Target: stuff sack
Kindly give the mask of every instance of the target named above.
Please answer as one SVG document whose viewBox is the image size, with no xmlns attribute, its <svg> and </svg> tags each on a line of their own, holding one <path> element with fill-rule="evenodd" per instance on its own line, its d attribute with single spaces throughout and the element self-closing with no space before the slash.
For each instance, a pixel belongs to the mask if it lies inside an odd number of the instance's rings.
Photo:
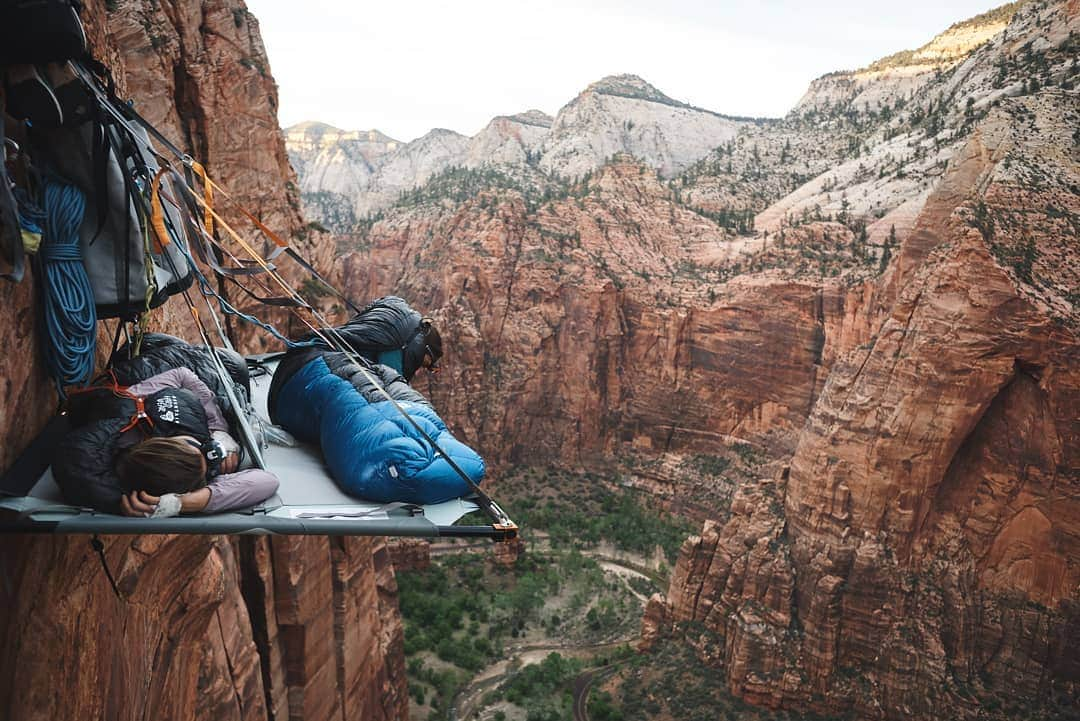
<svg viewBox="0 0 1080 721">
<path fill-rule="evenodd" d="M 67 60 L 80 57 L 86 52 L 86 36 L 78 14 L 83 5 L 77 0 L 3 0 L 0 4 L 0 65 L 42 63 Z"/>
<path fill-rule="evenodd" d="M 45 156 L 47 168 L 82 190 L 86 198 L 86 208 L 79 235 L 83 262 L 93 292 L 98 318 L 130 318 L 164 303 L 167 298 L 190 287 L 194 279 L 185 254 L 177 242 L 183 242 L 185 230 L 184 219 L 179 210 L 168 202 L 162 201 L 166 225 L 172 241 L 163 247 L 157 242 L 150 227 L 150 185 L 158 169 L 145 129 L 138 127 L 132 130 L 117 124 L 92 120 L 75 126 L 35 130 L 34 139 L 39 155 Z M 186 198 L 167 175 L 162 180 L 162 196 L 183 203 Z"/>
</svg>

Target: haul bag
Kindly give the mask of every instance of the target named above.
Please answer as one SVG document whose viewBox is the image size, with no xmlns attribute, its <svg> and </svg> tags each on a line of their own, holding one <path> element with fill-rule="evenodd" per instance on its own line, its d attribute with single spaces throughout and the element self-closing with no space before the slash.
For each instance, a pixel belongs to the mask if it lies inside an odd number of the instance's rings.
<svg viewBox="0 0 1080 721">
<path fill-rule="evenodd" d="M 162 248 L 147 236 L 148 208 L 145 187 L 159 167 L 153 156 L 145 130 L 136 128 L 134 137 L 126 136 L 127 130 L 94 121 L 71 127 L 38 130 L 34 135 L 35 144 L 41 150 L 49 169 L 81 189 L 86 197 L 86 208 L 80 234 L 83 263 L 93 292 L 98 318 L 129 317 L 163 304 L 168 297 L 191 286 L 193 276 L 187 260 L 178 243 L 183 241 L 182 220 L 176 208 L 168 202 L 164 204 L 167 228 L 175 232 L 175 241 Z M 171 187 L 167 178 L 163 183 L 164 194 L 175 202 L 182 201 L 179 189 Z"/>
<path fill-rule="evenodd" d="M 86 36 L 78 14 L 82 4 L 74 0 L 3 0 L 0 4 L 0 65 L 55 62 L 81 57 L 86 52 Z"/>
</svg>

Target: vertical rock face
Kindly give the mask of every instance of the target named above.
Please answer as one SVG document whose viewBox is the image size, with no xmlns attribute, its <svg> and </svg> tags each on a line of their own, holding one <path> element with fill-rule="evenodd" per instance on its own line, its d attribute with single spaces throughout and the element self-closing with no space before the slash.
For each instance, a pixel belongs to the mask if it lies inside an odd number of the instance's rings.
<svg viewBox="0 0 1080 721">
<path fill-rule="evenodd" d="M 269 719 L 384 721 L 407 718 L 401 630 L 393 571 L 382 539 L 246 538 L 233 541 L 218 537 L 159 536 L 103 538 L 105 561 L 116 582 L 115 592 L 87 537 L 20 536 L 11 538 L 0 557 L 7 583 L 0 593 L 0 673 L 0 714 L 9 719 L 220 719 L 262 721 Z"/>
<path fill-rule="evenodd" d="M 1080 505 L 1080 367 L 1074 292 L 1080 251 L 1075 230 L 1080 165 L 1067 139 L 1080 120 L 1076 95 L 1053 91 L 1002 104 L 979 128 L 921 214 L 884 283 L 896 296 L 891 310 L 872 340 L 838 359 L 799 439 L 786 484 L 786 503 L 733 504 L 731 519 L 722 526 L 711 525 L 684 546 L 672 584 L 669 613 L 693 640 L 697 623 L 707 631 L 697 641 L 704 655 L 726 665 L 731 690 L 759 703 L 848 711 L 875 718 L 929 717 L 945 706 L 969 717 L 987 700 L 1018 714 L 1047 703 L 1075 709 L 1080 700 L 1080 669 L 1074 649 L 1080 633 Z M 992 701 L 992 689 L 1008 691 L 1004 700 Z"/>
<path fill-rule="evenodd" d="M 567 177 L 579 176 L 603 163 L 606 158 L 619 153 L 629 153 L 658 169 L 664 177 L 671 177 L 705 155 L 711 149 L 733 138 L 740 127 L 746 123 L 673 100 L 639 77 L 632 75 L 608 76 L 592 84 L 560 110 L 545 141 L 540 167 Z"/>
<path fill-rule="evenodd" d="M 435 378 L 419 376 L 416 383 L 490 460 L 583 462 L 630 447 L 646 452 L 707 451 L 728 437 L 754 439 L 789 452 L 836 355 L 870 336 L 861 310 L 867 302 L 863 286 L 771 274 L 735 278 L 726 284 L 712 283 L 724 270 L 711 264 L 728 239 L 700 215 L 680 206 L 655 173 L 625 158 L 607 166 L 592 179 L 586 198 L 561 200 L 533 212 L 519 197 L 484 196 L 451 208 L 424 206 L 390 215 L 372 229 L 364 252 L 346 256 L 341 266 L 344 288 L 359 299 L 394 292 L 436 315 L 445 337 L 454 339 L 447 353 L 447 370 Z"/>
<path fill-rule="evenodd" d="M 122 98 L 133 100 L 136 109 L 171 141 L 204 164 L 210 174 L 236 201 L 261 219 L 319 267 L 330 267 L 334 244 L 320 242 L 310 228 L 304 226 L 295 175 L 288 160 L 277 121 L 277 92 L 255 17 L 238 0 L 172 1 L 129 0 L 115 4 L 91 3 L 85 15 L 96 54 L 112 68 Z M 269 336 L 245 323 L 230 323 L 233 339 L 249 353 L 276 349 Z M 216 211 L 234 228 L 252 240 L 257 234 L 237 205 L 218 194 Z M 269 310 L 245 298 L 233 299 L 238 307 L 289 330 L 295 322 L 286 312 Z M 156 328 L 186 329 L 180 334 L 194 337 L 182 303 L 167 305 Z M 283 275 L 296 282 L 307 277 L 294 264 L 282 264 Z M 246 259 L 246 255 L 233 244 L 234 253 Z"/>
<path fill-rule="evenodd" d="M 407 715 L 401 628 L 392 566 L 382 539 L 242 538 L 178 536 L 104 537 L 104 561 L 116 582 L 115 592 L 87 537 L 11 536 L 0 551 L 0 719 L 206 719 L 323 721 L 404 719 Z M 95 53 L 111 66 L 123 96 L 133 98 L 139 111 L 178 144 L 206 163 L 208 171 L 245 205 L 286 236 L 302 229 L 298 201 L 276 120 L 276 92 L 254 18 L 235 0 L 122 0 L 118 3 L 90 2 L 83 14 Z M 0 465 L 7 468 L 55 407 L 55 395 L 38 365 L 32 278 L 19 285 L 0 283 L 0 294 L 11 319 L 0 331 L 5 351 L 0 368 L 7 389 L 0 410 Z M 195 337 L 176 301 L 154 313 L 151 328 Z M 237 339 L 250 350 L 261 346 L 245 329 Z M 223 204 L 220 212 L 231 221 L 240 217 L 236 209 Z"/>
</svg>

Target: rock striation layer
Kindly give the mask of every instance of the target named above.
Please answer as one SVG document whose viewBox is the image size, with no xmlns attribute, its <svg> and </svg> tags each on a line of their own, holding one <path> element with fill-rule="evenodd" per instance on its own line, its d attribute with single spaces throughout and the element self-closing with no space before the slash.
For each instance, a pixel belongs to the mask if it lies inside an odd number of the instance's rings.
<svg viewBox="0 0 1080 721">
<path fill-rule="evenodd" d="M 436 315 L 445 336 L 455 338 L 444 373 L 416 381 L 466 438 L 477 444 L 491 461 L 586 463 L 632 448 L 651 454 L 677 450 L 706 452 L 725 439 L 752 439 L 790 451 L 836 353 L 868 337 L 856 312 L 866 301 L 862 287 L 767 273 L 719 282 L 727 271 L 713 262 L 729 241 L 722 231 L 703 217 L 679 205 L 654 172 L 625 157 L 594 174 L 582 199 L 567 198 L 533 210 L 515 193 L 484 194 L 460 205 L 422 204 L 387 217 L 371 229 L 361 251 L 344 257 L 340 270 L 346 290 L 358 298 L 396 291 Z"/>
</svg>

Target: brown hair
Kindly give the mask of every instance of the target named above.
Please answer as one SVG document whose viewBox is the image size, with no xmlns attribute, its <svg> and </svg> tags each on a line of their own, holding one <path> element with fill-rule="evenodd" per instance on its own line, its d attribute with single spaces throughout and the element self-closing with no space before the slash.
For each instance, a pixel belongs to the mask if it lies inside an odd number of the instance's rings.
<svg viewBox="0 0 1080 721">
<path fill-rule="evenodd" d="M 154 437 L 142 441 L 131 448 L 118 459 L 117 474 L 124 485 L 130 490 L 144 490 L 154 495 L 161 495 L 165 493 L 184 493 L 205 485 L 206 469 L 202 455 L 184 439 L 169 437 Z"/>
</svg>

